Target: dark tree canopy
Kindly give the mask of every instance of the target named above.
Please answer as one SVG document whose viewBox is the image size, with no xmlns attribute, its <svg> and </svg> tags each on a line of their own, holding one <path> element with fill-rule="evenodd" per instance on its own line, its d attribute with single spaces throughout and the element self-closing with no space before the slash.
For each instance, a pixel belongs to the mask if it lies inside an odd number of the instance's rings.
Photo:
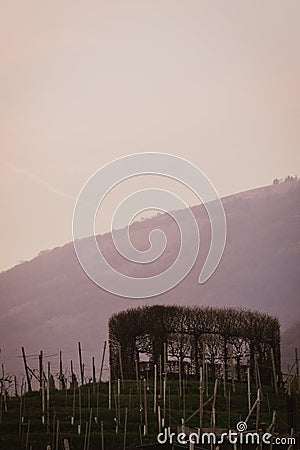
<svg viewBox="0 0 300 450">
<path fill-rule="evenodd" d="M 190 375 L 198 376 L 201 366 L 207 364 L 209 376 L 213 378 L 225 373 L 227 378 L 232 376 L 232 366 L 234 366 L 234 376 L 240 380 L 244 378 L 246 368 L 250 367 L 251 373 L 254 377 L 256 364 L 260 367 L 261 375 L 265 382 L 269 382 L 272 378 L 272 368 L 271 349 L 273 349 L 276 371 L 280 374 L 280 325 L 278 319 L 262 312 L 233 308 L 191 307 L 172 305 L 156 305 L 135 308 L 123 311 L 111 317 L 109 323 L 110 361 L 113 378 L 120 378 L 122 370 L 124 379 L 134 379 L 137 365 L 142 364 L 140 360 L 147 361 L 150 368 L 155 364 L 160 365 L 166 348 L 168 372 L 188 371 Z"/>
</svg>

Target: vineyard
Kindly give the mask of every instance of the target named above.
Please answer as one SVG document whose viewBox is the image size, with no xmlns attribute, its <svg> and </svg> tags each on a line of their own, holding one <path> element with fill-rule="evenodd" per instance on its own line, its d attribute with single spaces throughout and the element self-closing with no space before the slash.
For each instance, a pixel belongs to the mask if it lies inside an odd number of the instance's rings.
<svg viewBox="0 0 300 450">
<path fill-rule="evenodd" d="M 20 380 L 6 373 L 2 363 L 0 406 L 0 448 L 4 450 L 76 450 L 121 450 L 137 448 L 194 449 L 218 449 L 219 438 L 231 430 L 240 433 L 253 432 L 259 437 L 268 432 L 272 438 L 283 437 L 287 443 L 283 448 L 300 448 L 289 439 L 299 440 L 300 398 L 300 381 L 298 352 L 295 348 L 295 362 L 284 375 L 280 369 L 280 333 L 278 320 L 264 313 L 246 310 L 167 306 L 149 306 L 128 310 L 112 316 L 109 325 L 109 345 L 104 341 L 101 359 L 97 365 L 93 356 L 90 368 L 86 365 L 81 343 L 78 342 L 78 372 L 72 360 L 69 368 L 64 367 L 62 351 L 54 355 L 45 355 L 42 350 L 38 355 L 27 355 L 24 346 L 22 350 L 24 373 Z M 169 436 L 183 433 L 187 436 L 207 436 L 207 444 L 200 447 L 188 441 L 179 447 Z M 225 449 L 243 449 L 242 444 L 232 443 L 227 436 L 221 447 Z M 48 359 L 58 355 L 59 368 Z M 38 360 L 38 367 L 31 367 L 34 359 Z M 263 448 L 260 444 L 249 448 Z M 212 434 L 217 439 L 209 441 Z"/>
<path fill-rule="evenodd" d="M 198 431 L 214 431 L 217 435 L 225 430 L 236 429 L 236 424 L 242 420 L 246 422 L 249 430 L 261 432 L 269 430 L 276 435 L 291 435 L 291 424 L 299 429 L 299 422 L 295 422 L 297 412 L 300 419 L 299 403 L 299 394 L 294 394 L 281 387 L 275 392 L 273 387 L 262 385 L 258 387 L 255 380 L 250 379 L 250 384 L 246 382 L 228 382 L 216 379 L 214 383 L 205 380 L 205 376 L 200 380 L 185 375 L 180 379 L 170 375 L 167 380 L 154 378 L 150 372 L 145 376 L 140 376 L 135 380 L 120 380 L 105 382 L 91 382 L 81 385 L 73 381 L 61 383 L 59 389 L 54 388 L 53 377 L 43 377 L 40 390 L 28 392 L 24 382 L 24 393 L 10 396 L 2 389 L 1 404 L 0 447 L 4 450 L 24 449 L 29 450 L 53 449 L 114 450 L 138 448 L 178 448 L 157 444 L 157 434 L 167 426 L 174 432 L 184 429 Z M 224 444 L 221 448 L 234 448 Z M 298 411 L 293 410 L 297 402 Z M 295 385 L 292 381 L 290 389 Z"/>
</svg>

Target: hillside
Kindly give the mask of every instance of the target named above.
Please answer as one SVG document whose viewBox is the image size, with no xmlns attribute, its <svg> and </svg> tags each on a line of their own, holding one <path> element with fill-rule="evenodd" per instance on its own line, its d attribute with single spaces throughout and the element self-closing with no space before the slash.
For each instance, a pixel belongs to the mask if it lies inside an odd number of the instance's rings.
<svg viewBox="0 0 300 450">
<path fill-rule="evenodd" d="M 203 206 L 194 207 L 193 211 L 198 222 L 201 234 L 201 250 L 194 268 L 182 283 L 172 290 L 154 299 L 132 301 L 111 295 L 94 285 L 87 277 L 77 262 L 72 243 L 42 253 L 32 261 L 26 262 L 0 274 L 0 290 L 1 308 L 0 329 L 1 355 L 9 371 L 20 371 L 20 347 L 24 345 L 28 354 L 35 354 L 41 350 L 50 355 L 62 349 L 66 361 L 73 359 L 77 362 L 77 340 L 82 342 L 86 366 L 90 367 L 90 358 L 94 354 L 98 363 L 103 342 L 106 338 L 108 320 L 111 314 L 130 306 L 158 303 L 200 304 L 220 306 L 239 306 L 263 310 L 279 317 L 284 330 L 300 320 L 300 305 L 299 301 L 300 281 L 300 182 L 293 181 L 253 190 L 223 198 L 227 218 L 228 236 L 225 252 L 219 268 L 208 282 L 200 286 L 197 279 L 210 243 L 210 231 L 208 219 Z M 101 247 L 113 265 L 126 273 L 137 275 L 159 273 L 175 259 L 178 248 L 178 230 L 168 215 L 159 215 L 153 218 L 132 225 L 131 229 L 133 240 L 141 249 L 146 244 L 149 231 L 154 228 L 163 228 L 168 238 L 168 245 L 165 253 L 158 261 L 141 269 L 134 264 L 124 265 L 112 247 L 111 235 L 107 234 L 99 238 Z M 58 357 L 53 358 L 54 367 Z M 35 360 L 31 365 L 38 365 Z"/>
<path fill-rule="evenodd" d="M 29 444 L 34 450 L 46 449 L 47 443 L 55 442 L 57 422 L 55 426 L 51 425 L 58 419 L 61 440 L 67 438 L 72 450 L 81 450 L 85 447 L 86 425 L 89 421 L 91 408 L 94 416 L 91 425 L 90 439 L 91 449 L 100 449 L 103 436 L 106 450 L 123 449 L 124 439 L 125 417 L 127 409 L 126 449 L 171 450 L 171 446 L 167 445 L 157 444 L 158 424 L 157 415 L 153 411 L 154 391 L 153 380 L 149 379 L 147 394 L 147 417 L 148 431 L 147 436 L 140 435 L 139 430 L 140 422 L 144 423 L 145 411 L 141 406 L 141 400 L 137 394 L 136 383 L 131 381 L 125 381 L 120 395 L 120 423 L 118 434 L 116 434 L 116 408 L 108 409 L 108 383 L 97 385 L 90 383 L 80 388 L 81 401 L 81 436 L 77 435 L 80 422 L 79 403 L 79 391 L 72 389 L 61 391 L 50 390 L 50 429 L 47 433 L 47 425 L 41 422 L 40 393 L 26 394 L 26 399 L 23 405 L 24 419 L 21 429 L 21 436 L 15 431 L 19 429 L 20 398 L 12 398 L 9 403 L 8 411 L 3 413 L 0 436 L 0 449 L 5 450 L 19 450 L 24 447 L 27 439 L 28 422 L 30 426 L 28 437 Z M 199 418 L 196 412 L 199 406 L 199 385 L 197 380 L 185 380 L 185 401 L 178 394 L 178 380 L 169 380 L 167 418 L 167 424 L 174 432 L 184 416 L 188 420 L 188 426 L 196 430 L 199 425 Z M 225 431 L 225 426 L 229 423 L 232 427 L 242 418 L 246 418 L 248 413 L 246 385 L 242 383 L 236 383 L 236 393 L 231 393 L 231 411 L 229 417 L 227 401 L 223 395 L 223 391 L 220 387 L 217 392 L 216 403 L 217 410 L 216 419 L 217 430 Z M 286 421 L 286 396 L 282 390 L 276 397 L 271 386 L 263 386 L 263 391 L 268 398 L 268 402 L 262 402 L 260 409 L 261 424 L 270 424 L 270 410 L 277 410 L 276 421 L 276 431 L 283 435 L 289 431 Z M 204 431 L 210 432 L 211 403 L 206 400 L 203 417 Z M 255 416 L 249 420 L 249 426 L 255 430 Z M 232 444 L 226 446 L 225 442 L 222 446 L 223 450 L 232 450 Z M 210 394 L 213 390 L 213 382 L 207 385 Z M 257 447 L 248 443 L 247 449 L 253 450 Z M 103 422 L 103 435 L 100 427 L 100 417 Z M 299 424 L 300 411 L 298 406 L 297 415 Z M 176 446 L 178 450 L 188 447 Z M 206 445 L 200 449 L 211 448 Z M 253 392 L 255 388 L 254 382 L 252 386 Z M 139 446 L 142 438 L 143 446 Z M 73 425 L 70 417 L 74 419 Z M 117 388 L 116 382 L 113 388 Z M 299 394 L 297 398 L 299 406 Z"/>
<path fill-rule="evenodd" d="M 300 358 L 300 321 L 299 321 L 293 325 L 286 330 L 282 334 L 282 362 L 283 366 L 287 366 L 289 364 L 293 364 L 295 357 L 295 347 L 299 348 L 298 349 L 298 358 Z"/>
</svg>

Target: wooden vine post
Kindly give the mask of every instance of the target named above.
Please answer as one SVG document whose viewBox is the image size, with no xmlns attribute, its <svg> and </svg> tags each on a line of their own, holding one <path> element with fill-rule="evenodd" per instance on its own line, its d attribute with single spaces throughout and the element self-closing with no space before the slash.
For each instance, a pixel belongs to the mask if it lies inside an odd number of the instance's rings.
<svg viewBox="0 0 300 450">
<path fill-rule="evenodd" d="M 25 351 L 24 347 L 22 347 L 22 353 L 24 365 L 26 377 L 28 389 L 29 392 L 32 392 L 31 379 L 30 379 L 28 367 L 26 358 Z"/>
</svg>

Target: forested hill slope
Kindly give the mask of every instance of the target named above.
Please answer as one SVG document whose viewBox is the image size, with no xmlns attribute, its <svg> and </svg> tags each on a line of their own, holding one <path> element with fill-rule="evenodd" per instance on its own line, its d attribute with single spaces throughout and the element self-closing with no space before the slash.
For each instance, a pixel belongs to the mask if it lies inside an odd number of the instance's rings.
<svg viewBox="0 0 300 450">
<path fill-rule="evenodd" d="M 300 320 L 300 185 L 299 181 L 291 181 L 245 192 L 225 198 L 223 202 L 227 217 L 228 231 L 227 245 L 220 266 L 209 281 L 200 286 L 197 280 L 211 241 L 209 222 L 203 206 L 194 207 L 193 211 L 198 221 L 201 234 L 201 251 L 193 269 L 183 282 L 170 291 L 154 299 L 132 301 L 111 295 L 94 285 L 83 272 L 76 258 L 72 243 L 43 253 L 31 261 L 23 263 L 0 274 L 0 297 L 1 301 L 0 338 L 3 359 L 11 371 L 18 366 L 20 347 L 25 346 L 28 353 L 38 353 L 41 349 L 50 354 L 63 349 L 65 359 L 77 359 L 77 341 L 81 340 L 87 367 L 92 354 L 100 359 L 100 349 L 107 333 L 107 323 L 111 314 L 125 308 L 145 303 L 175 303 L 192 305 L 241 306 L 262 310 L 278 316 L 284 329 Z M 159 215 L 153 218 L 135 224 L 131 227 L 132 239 L 139 248 L 145 248 L 149 232 L 154 228 L 162 228 L 166 233 L 169 242 L 165 253 L 157 262 L 141 269 L 133 264 L 125 265 L 113 248 L 110 234 L 99 237 L 100 246 L 111 262 L 117 269 L 130 274 L 143 275 L 159 273 L 175 260 L 178 248 L 178 230 L 168 215 Z"/>
<path fill-rule="evenodd" d="M 298 358 L 300 358 L 300 320 L 297 322 L 282 333 L 282 363 L 283 367 L 287 367 L 288 364 L 292 365 L 296 357 L 295 352 L 295 348 L 299 349 L 298 350 Z"/>
</svg>

